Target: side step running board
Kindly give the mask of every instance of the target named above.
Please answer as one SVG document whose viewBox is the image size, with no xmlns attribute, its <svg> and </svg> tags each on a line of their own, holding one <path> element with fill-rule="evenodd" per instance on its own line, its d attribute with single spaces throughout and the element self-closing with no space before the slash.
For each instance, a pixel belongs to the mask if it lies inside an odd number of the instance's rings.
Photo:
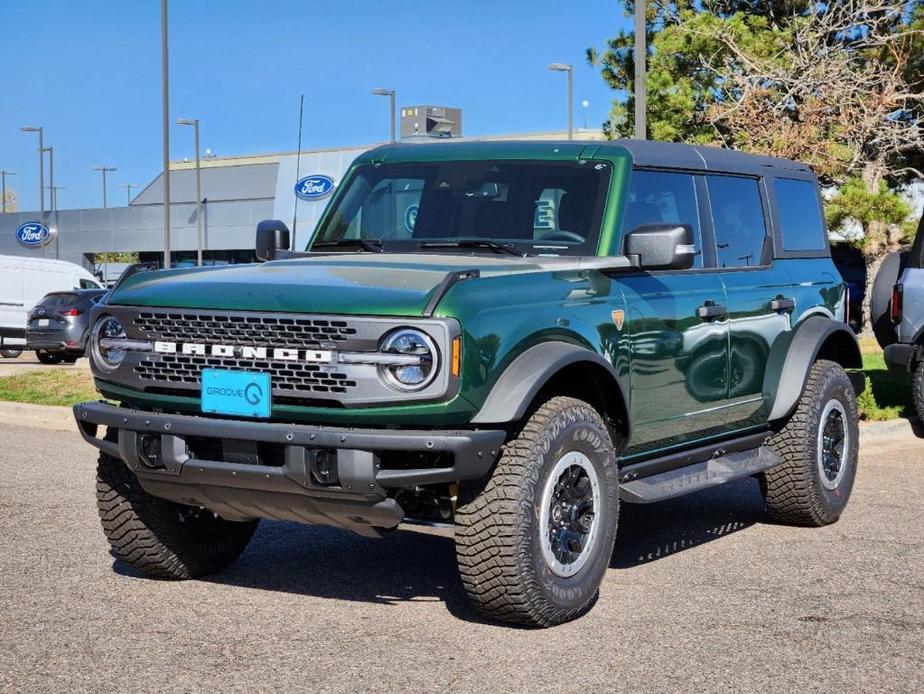
<svg viewBox="0 0 924 694">
<path fill-rule="evenodd" d="M 781 462 L 778 456 L 766 445 L 754 449 L 731 453 L 644 478 L 622 483 L 620 491 L 621 500 L 632 503 L 649 503 L 665 500 L 718 485 L 736 479 L 752 475 L 773 467 Z"/>
</svg>

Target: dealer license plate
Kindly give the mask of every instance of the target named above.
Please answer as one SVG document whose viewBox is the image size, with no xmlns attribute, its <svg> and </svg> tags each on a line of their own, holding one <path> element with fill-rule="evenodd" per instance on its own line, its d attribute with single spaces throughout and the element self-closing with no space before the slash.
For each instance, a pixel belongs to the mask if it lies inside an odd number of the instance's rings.
<svg viewBox="0 0 924 694">
<path fill-rule="evenodd" d="M 235 415 L 262 418 L 268 418 L 271 414 L 271 384 L 270 375 L 265 373 L 211 369 L 203 369 L 201 373 L 201 408 L 203 412 L 218 414 Z"/>
</svg>

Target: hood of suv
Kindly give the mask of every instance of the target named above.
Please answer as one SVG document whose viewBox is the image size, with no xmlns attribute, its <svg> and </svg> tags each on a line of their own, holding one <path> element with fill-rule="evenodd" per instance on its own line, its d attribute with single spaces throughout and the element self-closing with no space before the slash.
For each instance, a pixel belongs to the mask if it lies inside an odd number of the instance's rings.
<svg viewBox="0 0 924 694">
<path fill-rule="evenodd" d="M 130 277 L 111 294 L 107 303 L 139 306 L 318 313 L 336 313 L 360 315 L 420 315 L 446 274 L 454 271 L 477 269 L 485 276 L 536 271 L 537 267 L 529 258 L 452 255 L 351 254 L 347 256 L 324 256 L 268 262 L 262 264 L 214 267 L 139 273 Z"/>
</svg>

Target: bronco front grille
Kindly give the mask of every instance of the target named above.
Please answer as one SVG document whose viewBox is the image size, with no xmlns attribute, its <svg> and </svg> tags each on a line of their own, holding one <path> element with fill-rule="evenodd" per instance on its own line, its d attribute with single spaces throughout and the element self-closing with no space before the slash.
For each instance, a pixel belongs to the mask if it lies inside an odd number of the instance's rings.
<svg viewBox="0 0 924 694">
<path fill-rule="evenodd" d="M 238 345 L 261 346 L 267 345 L 308 348 L 316 348 L 333 343 L 342 343 L 357 333 L 356 329 L 343 320 L 314 318 L 280 317 L 264 315 L 232 315 L 216 313 L 141 312 L 132 322 L 148 339 L 182 342 L 233 342 Z"/>
<path fill-rule="evenodd" d="M 349 389 L 356 386 L 356 381 L 335 367 L 330 370 L 320 365 L 292 362 L 263 361 L 202 356 L 164 354 L 147 356 L 133 369 L 143 380 L 168 383 L 198 385 L 200 381 L 200 373 L 203 368 L 254 370 L 270 374 L 274 392 L 315 394 L 322 393 L 347 393 Z"/>
<path fill-rule="evenodd" d="M 443 319 L 240 311 L 219 309 L 157 308 L 108 305 L 100 308 L 97 315 L 111 315 L 122 323 L 128 340 L 150 345 L 145 349 L 129 349 L 122 363 L 114 370 L 93 370 L 101 380 L 152 393 L 198 396 L 201 388 L 201 370 L 208 368 L 260 372 L 270 375 L 274 404 L 319 407 L 358 407 L 410 401 L 431 401 L 446 397 L 457 384 L 443 368 L 431 384 L 419 392 L 407 393 L 394 391 L 380 375 L 380 364 L 375 359 L 383 336 L 409 324 L 429 332 L 443 361 L 453 336 L 460 333 L 457 324 Z M 167 343 L 171 347 L 159 350 L 156 343 Z M 330 359 L 313 356 L 325 352 Z"/>
</svg>

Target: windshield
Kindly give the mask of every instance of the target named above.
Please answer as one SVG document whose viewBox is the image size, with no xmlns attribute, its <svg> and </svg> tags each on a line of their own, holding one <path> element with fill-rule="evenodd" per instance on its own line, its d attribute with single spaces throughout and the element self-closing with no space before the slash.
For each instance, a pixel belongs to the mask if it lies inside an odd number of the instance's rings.
<svg viewBox="0 0 924 694">
<path fill-rule="evenodd" d="M 595 255 L 610 175 L 609 164 L 591 161 L 567 162 L 453 161 L 370 165 L 359 166 L 318 229 L 310 248 L 318 250 L 341 246 L 352 251 L 419 252 L 446 252 L 457 248 L 469 252 L 559 255 Z"/>
</svg>

